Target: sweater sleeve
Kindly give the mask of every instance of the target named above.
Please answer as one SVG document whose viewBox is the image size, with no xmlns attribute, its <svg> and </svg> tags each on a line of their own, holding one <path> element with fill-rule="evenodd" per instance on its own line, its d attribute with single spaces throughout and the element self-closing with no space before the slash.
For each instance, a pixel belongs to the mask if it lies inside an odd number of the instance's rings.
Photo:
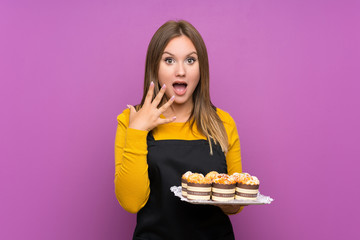
<svg viewBox="0 0 360 240">
<path fill-rule="evenodd" d="M 228 174 L 232 174 L 236 172 L 240 173 L 242 172 L 241 155 L 240 143 L 235 121 L 232 119 L 230 115 L 229 116 L 229 121 L 226 127 L 225 127 L 227 131 L 228 135 L 229 146 L 228 147 L 228 151 L 226 155 L 226 159 L 228 168 Z"/>
<path fill-rule="evenodd" d="M 241 153 L 239 137 L 235 121 L 233 119 L 228 113 L 219 109 L 218 110 L 218 114 L 221 120 L 223 121 L 226 132 L 227 132 L 229 145 L 228 146 L 228 151 L 226 155 L 226 159 L 228 171 L 229 176 L 230 175 L 236 172 L 241 173 L 242 171 L 241 157 Z M 235 214 L 241 212 L 244 207 L 242 207 L 244 206 L 240 207 L 239 211 L 233 214 Z"/>
<path fill-rule="evenodd" d="M 150 191 L 148 174 L 147 153 L 147 143 L 146 138 L 149 131 L 145 131 L 128 128 L 130 111 L 126 108 L 117 118 L 118 123 L 115 141 L 115 180 L 114 178 L 115 192 L 116 196 L 121 206 L 127 211 L 131 213 L 137 213 L 146 203 L 149 197 Z"/>
</svg>

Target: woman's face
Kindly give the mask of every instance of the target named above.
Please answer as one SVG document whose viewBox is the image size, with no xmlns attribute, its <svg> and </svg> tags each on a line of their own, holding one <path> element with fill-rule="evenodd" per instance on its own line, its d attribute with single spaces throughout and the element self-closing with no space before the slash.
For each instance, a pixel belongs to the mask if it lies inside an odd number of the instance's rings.
<svg viewBox="0 0 360 240">
<path fill-rule="evenodd" d="M 166 95 L 169 99 L 175 94 L 175 100 L 173 104 L 192 106 L 193 102 L 192 99 L 192 95 L 200 79 L 200 74 L 198 56 L 195 47 L 190 39 L 183 35 L 172 39 L 165 48 L 160 61 L 158 75 L 160 86 L 166 85 Z"/>
</svg>

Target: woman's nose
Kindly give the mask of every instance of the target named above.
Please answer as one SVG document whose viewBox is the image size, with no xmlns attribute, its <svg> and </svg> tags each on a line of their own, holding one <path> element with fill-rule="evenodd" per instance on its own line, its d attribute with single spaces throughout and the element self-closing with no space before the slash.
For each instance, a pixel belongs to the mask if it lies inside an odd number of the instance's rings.
<svg viewBox="0 0 360 240">
<path fill-rule="evenodd" d="M 178 76 L 180 77 L 185 76 L 185 70 L 184 63 L 179 63 L 178 65 L 177 63 L 176 76 Z"/>
</svg>

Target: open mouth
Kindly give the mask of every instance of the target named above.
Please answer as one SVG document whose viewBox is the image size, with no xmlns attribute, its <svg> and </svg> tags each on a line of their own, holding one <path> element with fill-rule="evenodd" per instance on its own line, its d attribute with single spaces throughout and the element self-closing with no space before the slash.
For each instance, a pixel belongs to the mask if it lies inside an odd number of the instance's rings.
<svg viewBox="0 0 360 240">
<path fill-rule="evenodd" d="M 187 87 L 187 83 L 181 82 L 175 82 L 174 84 L 173 82 L 173 86 L 175 93 L 175 94 L 180 95 L 184 95 L 186 91 Z"/>
</svg>

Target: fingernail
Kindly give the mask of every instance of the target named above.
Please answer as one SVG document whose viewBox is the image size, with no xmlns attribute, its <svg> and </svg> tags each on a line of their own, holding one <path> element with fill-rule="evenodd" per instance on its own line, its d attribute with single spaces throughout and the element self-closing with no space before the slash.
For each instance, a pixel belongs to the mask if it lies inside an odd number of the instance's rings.
<svg viewBox="0 0 360 240">
<path fill-rule="evenodd" d="M 130 106 L 128 104 L 127 107 L 128 108 L 130 109 Z"/>
<path fill-rule="evenodd" d="M 173 119 L 176 119 L 176 116 L 174 116 Z"/>
<path fill-rule="evenodd" d="M 170 100 L 173 100 L 175 97 L 175 95 L 173 95 Z"/>
<path fill-rule="evenodd" d="M 163 84 L 162 88 L 165 88 L 166 86 L 167 85 Z"/>
<path fill-rule="evenodd" d="M 154 85 L 154 83 L 155 82 L 151 81 L 150 86 Z"/>
</svg>

